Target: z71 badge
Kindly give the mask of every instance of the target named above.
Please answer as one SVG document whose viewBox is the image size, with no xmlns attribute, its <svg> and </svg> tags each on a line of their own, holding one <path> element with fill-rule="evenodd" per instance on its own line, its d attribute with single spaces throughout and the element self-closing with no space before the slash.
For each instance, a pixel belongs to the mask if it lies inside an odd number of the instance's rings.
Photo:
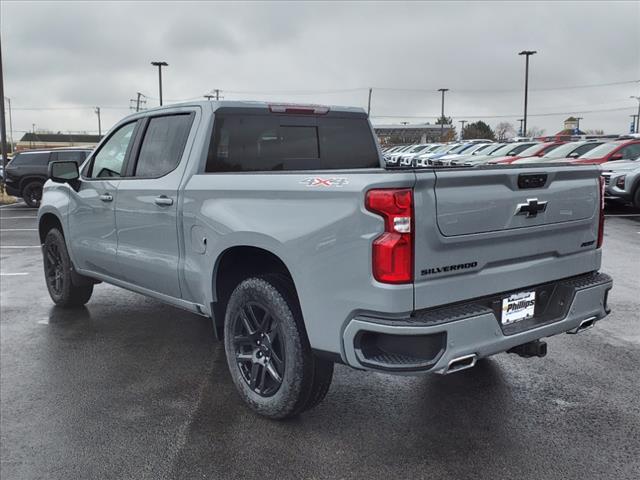
<svg viewBox="0 0 640 480">
<path fill-rule="evenodd" d="M 299 182 L 300 183 L 309 187 L 341 187 L 348 184 L 349 180 L 347 178 L 341 177 L 321 178 L 323 177 L 308 177 Z"/>
</svg>

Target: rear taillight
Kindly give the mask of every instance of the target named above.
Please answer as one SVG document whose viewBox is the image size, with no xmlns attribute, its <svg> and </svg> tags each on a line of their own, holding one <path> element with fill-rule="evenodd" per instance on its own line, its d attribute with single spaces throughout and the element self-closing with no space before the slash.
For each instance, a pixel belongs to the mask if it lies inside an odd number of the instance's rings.
<svg viewBox="0 0 640 480">
<path fill-rule="evenodd" d="M 601 248 L 603 243 L 604 229 L 604 224 L 605 218 L 604 214 L 605 202 L 605 181 L 604 177 L 600 176 L 599 178 L 600 186 L 600 203 L 599 220 L 598 233 L 597 244 L 597 248 Z"/>
<path fill-rule="evenodd" d="M 374 240 L 372 247 L 372 268 L 374 277 L 378 282 L 396 284 L 413 282 L 413 258 L 414 254 L 413 227 L 414 223 L 413 212 L 413 194 L 412 189 L 376 189 L 366 192 L 366 208 L 372 212 L 378 214 L 384 218 L 384 232 Z"/>
<path fill-rule="evenodd" d="M 328 113 L 330 109 L 326 106 L 316 105 L 309 105 L 287 104 L 273 104 L 269 106 L 269 110 L 273 113 L 282 113 L 298 115 L 323 115 Z"/>
</svg>

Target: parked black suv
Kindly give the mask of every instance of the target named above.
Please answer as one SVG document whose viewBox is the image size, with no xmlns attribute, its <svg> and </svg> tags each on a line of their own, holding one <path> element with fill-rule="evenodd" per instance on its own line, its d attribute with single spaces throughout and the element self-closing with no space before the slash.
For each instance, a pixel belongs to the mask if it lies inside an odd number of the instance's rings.
<svg viewBox="0 0 640 480">
<path fill-rule="evenodd" d="M 7 166 L 6 171 L 6 192 L 10 195 L 23 198 L 27 205 L 31 207 L 39 207 L 42 194 L 42 187 L 48 177 L 48 164 L 53 161 L 62 160 L 74 161 L 80 165 L 92 151 L 90 148 L 60 148 L 57 149 L 24 151 L 17 153 Z"/>
</svg>

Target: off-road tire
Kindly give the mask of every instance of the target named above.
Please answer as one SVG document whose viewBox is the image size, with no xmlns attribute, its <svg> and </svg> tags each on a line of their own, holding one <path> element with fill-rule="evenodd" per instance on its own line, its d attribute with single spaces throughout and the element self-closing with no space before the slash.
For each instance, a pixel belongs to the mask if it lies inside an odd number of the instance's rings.
<svg viewBox="0 0 640 480">
<path fill-rule="evenodd" d="M 325 396 L 330 386 L 333 370 L 333 362 L 317 358 L 312 353 L 304 328 L 301 312 L 293 286 L 288 278 L 281 275 L 272 274 L 248 278 L 239 283 L 231 295 L 227 304 L 224 326 L 224 342 L 228 366 L 233 381 L 241 397 L 251 410 L 263 416 L 274 419 L 290 418 L 318 404 Z M 261 392 L 262 385 L 255 385 L 255 389 L 250 386 L 252 380 L 247 378 L 250 364 L 252 377 L 254 364 L 252 360 L 246 360 L 246 349 L 254 348 L 246 344 L 247 335 L 237 333 L 250 332 L 243 323 L 242 314 L 246 319 L 248 307 L 256 309 L 264 308 L 264 318 L 271 317 L 272 325 L 278 325 L 279 330 L 276 335 L 269 333 L 267 337 L 277 337 L 276 343 L 270 344 L 271 355 L 278 349 L 284 365 L 279 386 Z M 260 329 L 256 328 L 253 336 L 260 336 Z M 243 339 L 243 346 L 239 346 L 239 337 Z M 267 368 L 263 366 L 261 372 Z M 272 384 L 274 379 L 270 377 Z"/>
<path fill-rule="evenodd" d="M 40 207 L 40 202 L 42 197 L 43 183 L 39 181 L 31 181 L 26 184 L 22 190 L 22 197 L 25 202 L 29 207 L 36 208 Z"/>
<path fill-rule="evenodd" d="M 75 285 L 73 282 L 72 267 L 73 268 L 66 246 L 65 240 L 63 234 L 56 228 L 52 228 L 46 235 L 43 247 L 43 261 L 46 285 L 51 298 L 57 306 L 65 308 L 78 307 L 87 303 L 92 295 L 93 289 L 93 284 L 88 282 L 82 285 Z"/>
</svg>

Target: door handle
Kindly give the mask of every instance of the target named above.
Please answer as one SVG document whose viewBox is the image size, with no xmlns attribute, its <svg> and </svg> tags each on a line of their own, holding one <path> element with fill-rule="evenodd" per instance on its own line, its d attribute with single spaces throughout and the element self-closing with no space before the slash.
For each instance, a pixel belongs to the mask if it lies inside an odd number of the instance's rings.
<svg viewBox="0 0 640 480">
<path fill-rule="evenodd" d="M 169 206 L 173 204 L 173 199 L 168 197 L 164 195 L 160 195 L 159 197 L 156 197 L 154 201 L 156 205 L 163 206 Z"/>
<path fill-rule="evenodd" d="M 113 200 L 113 196 L 111 194 L 107 193 L 99 195 L 100 200 L 104 202 L 110 202 Z"/>
</svg>

